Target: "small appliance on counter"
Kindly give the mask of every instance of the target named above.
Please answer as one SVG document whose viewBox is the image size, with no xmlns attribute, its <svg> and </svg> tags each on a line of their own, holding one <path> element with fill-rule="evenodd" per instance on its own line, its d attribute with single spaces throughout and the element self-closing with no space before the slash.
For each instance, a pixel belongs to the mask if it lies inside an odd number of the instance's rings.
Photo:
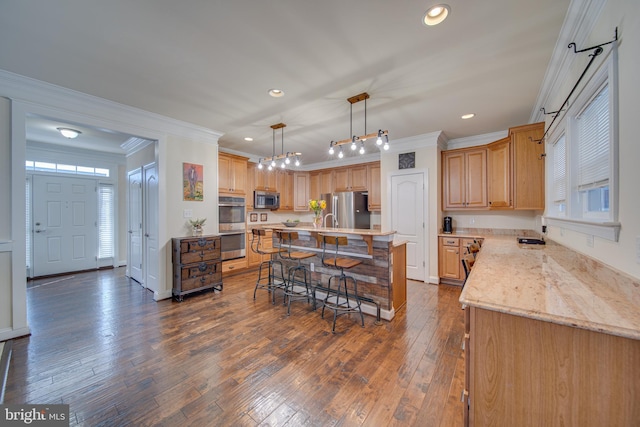
<svg viewBox="0 0 640 427">
<path fill-rule="evenodd" d="M 443 233 L 447 234 L 451 234 L 453 231 L 452 221 L 452 217 L 448 216 L 444 217 L 443 229 Z"/>
</svg>

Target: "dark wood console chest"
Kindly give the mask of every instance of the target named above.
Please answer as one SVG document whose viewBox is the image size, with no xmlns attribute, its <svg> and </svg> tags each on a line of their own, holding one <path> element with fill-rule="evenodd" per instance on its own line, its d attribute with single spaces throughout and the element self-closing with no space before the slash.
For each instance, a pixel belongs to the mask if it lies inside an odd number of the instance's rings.
<svg viewBox="0 0 640 427">
<path fill-rule="evenodd" d="M 172 238 L 173 272 L 173 296 L 181 302 L 184 295 L 194 292 L 212 288 L 221 291 L 223 287 L 222 280 L 221 241 L 219 236 L 201 236 L 197 237 Z"/>
</svg>

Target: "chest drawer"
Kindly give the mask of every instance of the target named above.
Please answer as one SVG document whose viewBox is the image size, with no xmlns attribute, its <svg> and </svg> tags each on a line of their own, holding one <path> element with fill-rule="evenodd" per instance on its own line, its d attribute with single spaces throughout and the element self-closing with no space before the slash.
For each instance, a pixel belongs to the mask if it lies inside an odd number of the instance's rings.
<svg viewBox="0 0 640 427">
<path fill-rule="evenodd" d="M 186 264 L 199 262 L 219 259 L 221 254 L 221 246 L 219 238 L 212 238 L 200 238 L 186 239 L 181 241 L 178 247 L 174 248 L 174 255 L 180 264 Z"/>
<path fill-rule="evenodd" d="M 443 246 L 459 246 L 459 238 L 443 237 L 441 237 L 441 242 Z"/>
</svg>

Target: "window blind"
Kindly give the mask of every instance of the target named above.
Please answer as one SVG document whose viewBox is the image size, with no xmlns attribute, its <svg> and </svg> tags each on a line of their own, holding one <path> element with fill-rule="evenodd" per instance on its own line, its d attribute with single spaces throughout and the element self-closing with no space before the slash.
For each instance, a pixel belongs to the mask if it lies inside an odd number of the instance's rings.
<svg viewBox="0 0 640 427">
<path fill-rule="evenodd" d="M 566 146 L 565 137 L 563 134 L 553 147 L 553 201 L 557 203 L 565 202 L 566 198 Z"/>
<path fill-rule="evenodd" d="M 610 152 L 610 121 L 608 103 L 608 85 L 605 85 L 578 117 L 576 118 L 578 138 L 578 190 L 585 190 L 607 186 L 609 182 L 610 170 L 609 162 Z"/>
<path fill-rule="evenodd" d="M 98 258 L 110 258 L 114 256 L 114 190 L 112 185 L 106 184 L 99 184 L 98 193 L 98 237 L 99 243 Z"/>
</svg>

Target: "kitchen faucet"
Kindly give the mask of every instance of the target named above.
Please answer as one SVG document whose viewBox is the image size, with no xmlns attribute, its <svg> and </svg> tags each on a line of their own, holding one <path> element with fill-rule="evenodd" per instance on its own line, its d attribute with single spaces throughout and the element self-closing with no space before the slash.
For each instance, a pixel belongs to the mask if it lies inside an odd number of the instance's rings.
<svg viewBox="0 0 640 427">
<path fill-rule="evenodd" d="M 334 227 L 337 227 L 338 225 L 337 219 L 333 213 L 329 213 L 325 215 L 323 219 L 323 228 L 327 227 L 326 226 L 326 221 L 327 217 L 331 216 L 333 217 Z"/>
</svg>

